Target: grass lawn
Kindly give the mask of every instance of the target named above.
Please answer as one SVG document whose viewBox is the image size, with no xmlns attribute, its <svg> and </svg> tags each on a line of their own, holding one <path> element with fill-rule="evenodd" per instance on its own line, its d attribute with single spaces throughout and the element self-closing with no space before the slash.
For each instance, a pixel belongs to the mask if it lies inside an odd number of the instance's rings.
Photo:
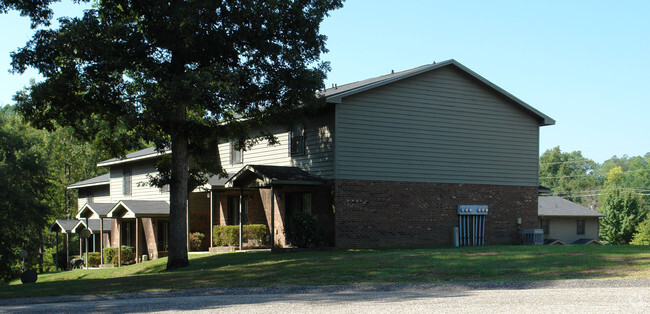
<svg viewBox="0 0 650 314">
<path fill-rule="evenodd" d="M 190 266 L 173 272 L 165 272 L 167 259 L 163 258 L 120 268 L 77 270 L 55 273 L 39 274 L 38 283 L 22 285 L 18 279 L 9 285 L 0 285 L 0 298 L 127 292 L 210 287 L 230 287 L 296 285 L 330 285 L 420 283 L 455 282 L 460 281 L 521 281 L 567 279 L 650 278 L 650 246 L 491 246 L 471 248 L 366 249 L 360 250 L 309 251 L 286 253 L 235 253 L 212 255 L 190 255 Z"/>
</svg>

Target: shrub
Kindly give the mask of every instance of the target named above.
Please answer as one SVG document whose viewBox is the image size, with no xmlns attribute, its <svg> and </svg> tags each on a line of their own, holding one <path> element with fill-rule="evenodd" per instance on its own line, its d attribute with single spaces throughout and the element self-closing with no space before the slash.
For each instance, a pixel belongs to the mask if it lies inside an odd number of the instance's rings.
<svg viewBox="0 0 650 314">
<path fill-rule="evenodd" d="M 91 267 L 97 267 L 100 265 L 100 261 L 101 257 L 99 252 L 89 252 L 88 255 L 88 266 Z M 85 253 L 84 256 L 85 258 Z"/>
<path fill-rule="evenodd" d="M 235 225 L 229 226 L 213 226 L 213 237 L 215 246 L 239 246 L 239 226 Z M 248 239 L 249 243 L 255 242 L 259 245 L 266 244 L 267 228 L 264 224 L 252 224 L 250 225 L 243 225 L 242 238 Z"/>
<path fill-rule="evenodd" d="M 134 247 L 122 245 L 121 250 L 121 265 L 127 265 L 135 262 L 135 251 Z M 117 248 L 109 247 L 104 248 L 104 263 L 109 264 L 118 265 L 118 253 Z"/>
<path fill-rule="evenodd" d="M 189 235 L 189 239 L 190 249 L 192 251 L 201 251 L 203 246 L 202 244 L 205 236 L 203 233 L 199 232 L 194 232 Z"/>
<path fill-rule="evenodd" d="M 298 212 L 290 216 L 285 232 L 289 241 L 293 244 L 301 248 L 304 248 L 319 242 L 319 227 L 317 218 L 311 214 Z"/>
<path fill-rule="evenodd" d="M 642 223 L 640 223 L 636 229 L 636 231 L 630 244 L 637 245 L 650 245 L 650 218 L 646 218 Z"/>
</svg>

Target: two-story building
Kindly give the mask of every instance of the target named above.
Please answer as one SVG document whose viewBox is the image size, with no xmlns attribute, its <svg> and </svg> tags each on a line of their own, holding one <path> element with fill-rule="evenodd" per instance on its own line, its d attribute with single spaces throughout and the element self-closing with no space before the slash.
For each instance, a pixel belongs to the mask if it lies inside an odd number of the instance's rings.
<svg viewBox="0 0 650 314">
<path fill-rule="evenodd" d="M 418 246 L 451 245 L 455 227 L 466 245 L 515 243 L 520 228 L 536 228 L 537 222 L 539 127 L 554 124 L 554 120 L 455 61 L 450 60 L 323 90 L 326 105 L 317 113 L 289 129 L 279 126 L 274 132 L 280 143 L 270 146 L 263 141 L 244 151 L 234 149 L 230 142 L 218 145 L 218 155 L 230 178 L 212 178 L 208 184 L 190 193 L 188 209 L 189 232 L 199 231 L 209 235 L 212 225 L 238 224 L 238 210 L 241 201 L 244 209 L 241 223 L 264 223 L 276 246 L 290 246 L 284 235 L 284 224 L 293 212 L 306 211 L 316 215 L 326 235 L 325 244 L 340 247 Z M 155 175 L 154 161 L 161 156 L 151 148 L 127 155 L 125 159 L 110 159 L 97 165 L 110 168 L 110 174 L 69 186 L 79 191 L 79 219 L 111 218 L 112 224 L 103 244 L 138 243 L 153 258 L 165 250 L 169 209 L 169 191 L 148 186 L 147 175 Z"/>
</svg>

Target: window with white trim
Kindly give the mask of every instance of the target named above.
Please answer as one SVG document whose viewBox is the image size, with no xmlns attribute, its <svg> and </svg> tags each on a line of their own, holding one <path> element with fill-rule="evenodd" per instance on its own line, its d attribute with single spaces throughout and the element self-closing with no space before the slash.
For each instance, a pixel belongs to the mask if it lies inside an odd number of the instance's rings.
<svg viewBox="0 0 650 314">
<path fill-rule="evenodd" d="M 243 150 L 241 149 L 236 149 L 235 146 L 234 142 L 230 141 L 230 164 L 239 164 L 243 163 Z"/>
<path fill-rule="evenodd" d="M 301 123 L 297 123 L 293 125 L 289 134 L 289 150 L 290 156 L 301 156 L 305 154 L 305 132 L 304 127 Z"/>
</svg>

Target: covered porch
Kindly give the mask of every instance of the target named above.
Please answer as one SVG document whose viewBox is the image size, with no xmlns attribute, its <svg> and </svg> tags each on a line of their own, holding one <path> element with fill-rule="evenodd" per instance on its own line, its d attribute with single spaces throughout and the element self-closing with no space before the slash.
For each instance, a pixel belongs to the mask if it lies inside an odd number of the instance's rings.
<svg viewBox="0 0 650 314">
<path fill-rule="evenodd" d="M 299 212 L 306 212 L 316 216 L 324 236 L 320 245 L 334 246 L 334 213 L 333 209 L 330 184 L 316 176 L 296 167 L 257 165 L 247 165 L 221 185 L 213 184 L 211 190 L 212 198 L 210 216 L 210 226 L 221 225 L 239 225 L 240 234 L 239 249 L 243 249 L 244 243 L 241 232 L 245 224 L 261 224 L 267 226 L 268 241 L 272 249 L 277 248 L 291 247 L 292 243 L 287 238 L 285 230 L 289 217 L 293 214 Z M 214 234 L 210 234 L 211 247 L 214 247 Z"/>
</svg>

